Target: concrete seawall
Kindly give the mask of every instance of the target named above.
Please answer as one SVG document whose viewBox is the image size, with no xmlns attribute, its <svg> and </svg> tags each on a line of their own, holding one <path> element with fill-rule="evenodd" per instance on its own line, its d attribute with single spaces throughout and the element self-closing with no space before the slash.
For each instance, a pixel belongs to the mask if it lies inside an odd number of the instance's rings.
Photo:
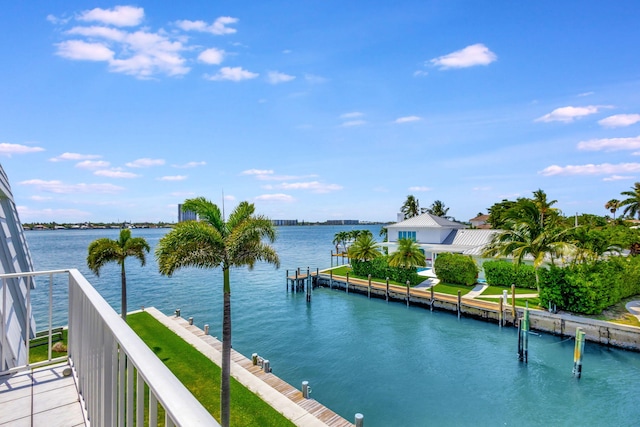
<svg viewBox="0 0 640 427">
<path fill-rule="evenodd" d="M 349 278 L 348 283 L 345 277 L 321 273 L 314 279 L 315 285 L 344 291 L 367 295 L 371 297 L 406 303 L 435 310 L 446 310 L 466 316 L 491 322 L 499 323 L 502 318 L 503 324 L 517 326 L 518 318 L 523 315 L 524 309 L 520 307 L 516 307 L 514 316 L 513 308 L 509 305 L 504 307 L 500 314 L 500 304 L 492 302 L 463 297 L 459 299 L 454 295 L 442 294 L 434 292 L 432 300 L 432 294 L 429 290 L 410 288 L 408 292 L 405 287 L 390 284 L 387 291 L 387 284 L 376 282 L 369 284 L 367 280 Z M 529 309 L 531 329 L 561 336 L 575 336 L 576 327 L 580 327 L 586 335 L 586 340 L 609 346 L 640 352 L 640 328 L 567 314 L 556 314 L 536 309 Z"/>
</svg>

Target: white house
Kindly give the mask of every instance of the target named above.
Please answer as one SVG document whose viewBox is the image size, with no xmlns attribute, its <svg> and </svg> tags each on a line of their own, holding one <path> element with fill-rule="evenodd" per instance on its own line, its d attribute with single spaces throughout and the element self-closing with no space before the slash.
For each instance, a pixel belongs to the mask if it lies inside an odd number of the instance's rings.
<svg viewBox="0 0 640 427">
<path fill-rule="evenodd" d="M 399 239 L 406 238 L 414 240 L 425 253 L 428 267 L 430 266 L 438 253 L 458 253 L 472 256 L 480 268 L 483 261 L 481 255 L 485 247 L 500 230 L 488 229 L 469 229 L 463 224 L 430 214 L 425 213 L 387 226 L 388 242 L 380 244 L 389 248 L 392 253 L 396 247 Z M 482 269 L 479 278 L 483 278 Z"/>
</svg>

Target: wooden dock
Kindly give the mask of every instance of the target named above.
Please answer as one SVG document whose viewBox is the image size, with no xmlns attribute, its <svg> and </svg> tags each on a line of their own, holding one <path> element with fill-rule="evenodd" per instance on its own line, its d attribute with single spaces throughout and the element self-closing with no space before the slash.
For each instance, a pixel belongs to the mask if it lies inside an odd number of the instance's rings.
<svg viewBox="0 0 640 427">
<path fill-rule="evenodd" d="M 264 372 L 261 366 L 253 364 L 252 360 L 232 349 L 231 353 L 232 367 L 232 376 L 288 418 L 295 424 L 299 426 L 336 427 L 351 427 L 355 425 L 315 400 L 304 398 L 301 390 L 295 388 L 288 383 L 271 373 Z M 219 365 L 222 351 L 222 342 L 207 334 L 195 325 L 189 325 L 188 321 L 181 317 L 171 316 L 166 316 L 155 309 L 151 308 L 146 310 L 168 327 L 193 345 L 200 349 L 202 344 L 213 350 L 212 356 L 206 351 L 202 352 Z M 193 342 L 194 337 L 199 343 Z M 185 332 L 192 337 L 186 336 Z"/>
</svg>

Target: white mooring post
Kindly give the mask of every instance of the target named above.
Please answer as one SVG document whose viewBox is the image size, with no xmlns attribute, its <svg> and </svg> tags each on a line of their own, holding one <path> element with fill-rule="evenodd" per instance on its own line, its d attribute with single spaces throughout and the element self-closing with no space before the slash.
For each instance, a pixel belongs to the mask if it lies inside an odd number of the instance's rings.
<svg viewBox="0 0 640 427">
<path fill-rule="evenodd" d="M 209 335 L 209 326 L 210 325 L 206 324 L 204 326 L 204 333 L 205 335 Z"/>
<path fill-rule="evenodd" d="M 309 399 L 309 395 L 311 391 L 310 387 L 309 386 L 309 382 L 307 381 L 302 381 L 302 394 L 305 399 Z"/>
<path fill-rule="evenodd" d="M 364 425 L 364 418 L 363 414 L 359 413 L 356 413 L 355 416 L 355 427 L 363 427 Z"/>
</svg>

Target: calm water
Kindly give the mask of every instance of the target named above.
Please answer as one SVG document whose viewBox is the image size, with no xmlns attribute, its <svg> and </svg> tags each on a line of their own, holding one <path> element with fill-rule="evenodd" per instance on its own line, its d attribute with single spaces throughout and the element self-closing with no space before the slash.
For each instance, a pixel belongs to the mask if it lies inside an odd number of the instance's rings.
<svg viewBox="0 0 640 427">
<path fill-rule="evenodd" d="M 303 294 L 286 293 L 285 270 L 300 267 L 323 268 L 330 265 L 331 242 L 335 233 L 353 227 L 280 227 L 276 246 L 281 258 L 281 270 L 260 264 L 252 271 L 232 270 L 233 346 L 248 357 L 255 351 L 270 361 L 274 373 L 296 387 L 304 380 L 309 380 L 313 397 L 351 421 L 356 412 L 364 413 L 366 427 L 464 425 L 495 426 L 545 426 L 558 425 L 631 426 L 640 425 L 640 354 L 587 344 L 585 350 L 583 376 L 579 381 L 572 377 L 573 342 L 548 335 L 530 336 L 529 365 L 518 363 L 516 355 L 517 339 L 516 330 L 440 312 L 435 312 L 331 290 L 315 290 L 312 303 L 308 305 Z M 146 266 L 141 268 L 134 259 L 127 262 L 129 309 L 153 305 L 168 315 L 180 307 L 184 317 L 193 316 L 200 328 L 208 322 L 212 334 L 220 336 L 222 277 L 221 270 L 184 270 L 169 278 L 159 276 L 154 258 L 150 255 Z M 118 230 L 75 230 L 26 233 L 36 270 L 78 268 L 114 308 L 119 312 L 119 274 L 115 263 L 106 267 L 98 279 L 85 266 L 86 248 L 91 241 L 101 237 L 117 238 Z M 153 248 L 167 230 L 133 230 L 134 236 L 144 236 Z M 60 282 L 56 300 L 65 302 L 64 283 Z M 40 286 L 34 299 L 44 298 L 45 286 Z M 57 312 L 56 323 L 65 323 L 64 317 Z M 379 227 L 370 226 L 371 231 L 377 236 Z M 36 312 L 37 319 L 42 320 L 46 313 Z"/>
</svg>

